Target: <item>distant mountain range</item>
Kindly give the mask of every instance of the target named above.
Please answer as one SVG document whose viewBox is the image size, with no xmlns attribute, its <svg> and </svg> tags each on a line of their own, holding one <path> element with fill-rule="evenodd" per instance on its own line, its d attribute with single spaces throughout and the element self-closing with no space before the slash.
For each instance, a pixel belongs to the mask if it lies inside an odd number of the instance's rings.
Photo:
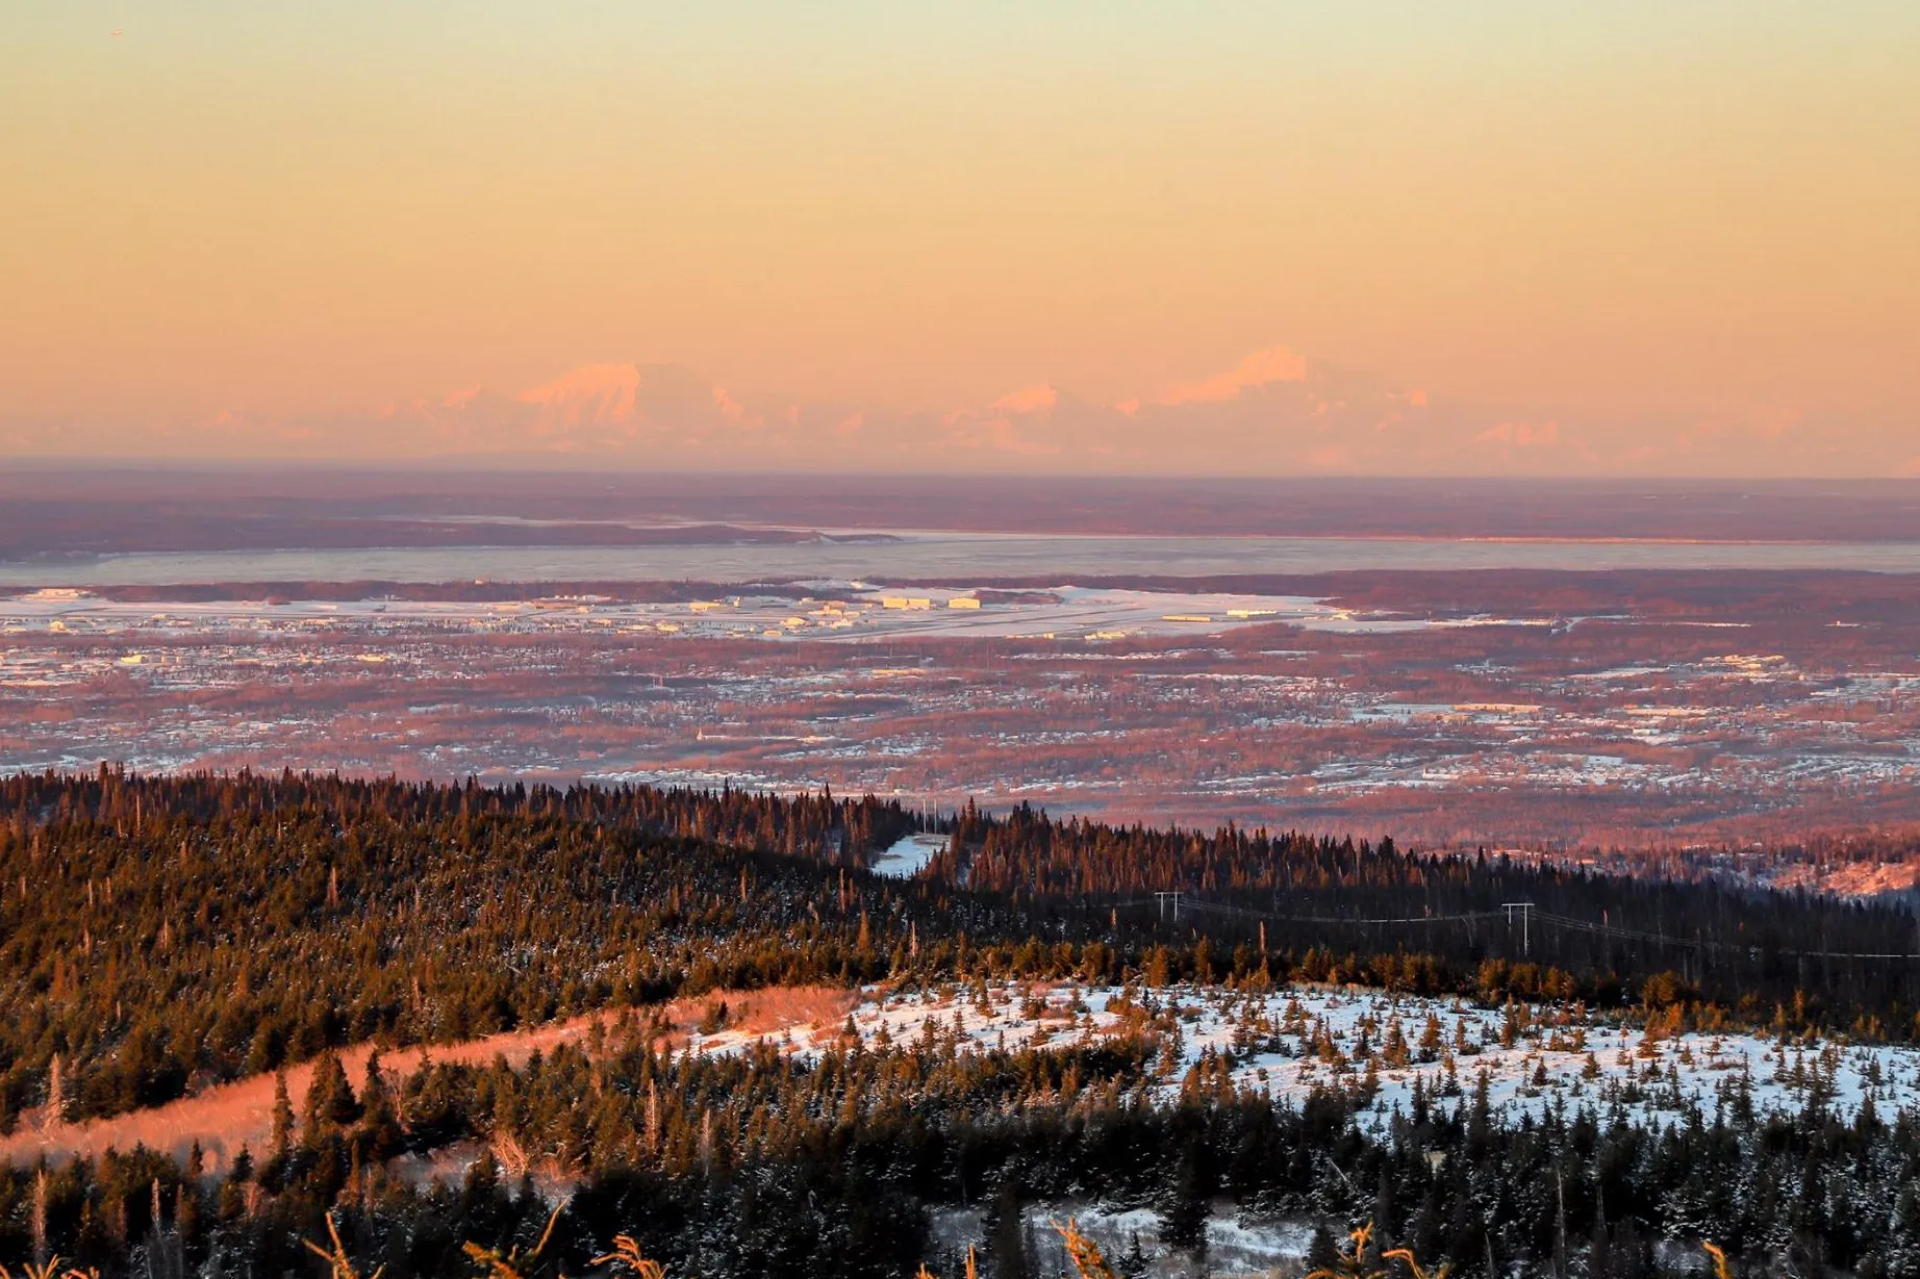
<svg viewBox="0 0 1920 1279">
<path fill-rule="evenodd" d="M 353 413 L 281 417 L 228 409 L 205 420 L 153 428 L 89 429 L 68 423 L 37 429 L 0 425 L 0 455 L 383 460 L 528 458 L 601 464 L 621 469 L 1036 472 L 1142 474 L 1749 474 L 1808 475 L 1920 473 L 1920 456 L 1905 458 L 1899 430 L 1882 430 L 1894 455 L 1859 433 L 1807 426 L 1791 413 L 1747 421 L 1646 423 L 1616 428 L 1519 418 L 1456 403 L 1379 377 L 1315 361 L 1279 345 L 1255 353 L 1216 376 L 1114 403 L 1095 402 L 1048 383 L 1016 389 L 986 404 L 939 413 L 886 411 L 850 404 L 730 391 L 682 365 L 624 363 L 589 364 L 513 394 L 478 387 Z"/>
</svg>

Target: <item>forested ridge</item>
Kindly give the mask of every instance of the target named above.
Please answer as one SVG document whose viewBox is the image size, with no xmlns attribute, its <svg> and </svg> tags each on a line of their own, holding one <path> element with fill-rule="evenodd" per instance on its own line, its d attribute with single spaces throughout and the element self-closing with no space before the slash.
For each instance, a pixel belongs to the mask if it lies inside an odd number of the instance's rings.
<svg viewBox="0 0 1920 1279">
<path fill-rule="evenodd" d="M 1202 1063 L 1178 1081 L 1174 1099 L 1155 1103 L 1157 1042 L 1151 1033 L 1098 1046 L 964 1053 L 943 1034 L 874 1050 L 837 1046 L 809 1064 L 767 1048 L 725 1058 L 655 1050 L 644 1023 L 613 1031 L 603 1052 L 562 1049 L 523 1068 L 434 1065 L 397 1082 L 372 1069 L 360 1082 L 326 1070 L 298 1117 L 288 1108 L 270 1146 L 213 1175 L 142 1150 L 0 1177 L 0 1255 L 54 1247 L 84 1263 L 126 1273 L 233 1275 L 323 1272 L 300 1241 L 323 1236 L 330 1209 L 352 1255 L 392 1276 L 474 1274 L 462 1244 L 529 1251 L 551 1211 L 528 1170 L 561 1171 L 574 1185 L 540 1274 L 585 1273 L 616 1233 L 629 1232 L 675 1276 L 801 1279 L 826 1269 L 852 1276 L 908 1276 L 925 1260 L 949 1276 L 963 1268 L 930 1229 L 934 1208 L 981 1211 L 987 1279 L 1036 1279 L 1023 1205 L 1085 1199 L 1152 1210 L 1162 1242 L 1204 1257 L 1208 1211 L 1223 1200 L 1250 1212 L 1373 1224 L 1382 1240 L 1452 1262 L 1456 1275 L 1568 1274 L 1623 1279 L 1694 1272 L 1672 1260 L 1706 1238 L 1728 1249 L 1741 1275 L 1920 1275 L 1920 1129 L 1868 1112 L 1849 1124 L 1815 1105 L 1796 1118 L 1756 1119 L 1732 1077 L 1714 1108 L 1684 1107 L 1657 1133 L 1606 1110 L 1551 1111 L 1539 1122 L 1497 1123 L 1480 1084 L 1422 1099 L 1381 1133 L 1353 1122 L 1364 1093 L 1329 1086 L 1297 1108 L 1224 1085 Z M 459 1141 L 480 1143 L 481 1155 L 452 1186 L 419 1188 L 385 1160 Z M 1121 1257 L 1121 1274 L 1142 1275 L 1137 1257 Z M 1330 1257 L 1330 1231 L 1314 1247 Z"/>
<path fill-rule="evenodd" d="M 1026 1279 L 1020 1205 L 1075 1197 L 1154 1208 L 1166 1239 L 1203 1247 L 1207 1204 L 1360 1222 L 1466 1274 L 1579 1273 L 1601 1279 L 1658 1273 L 1657 1239 L 1712 1235 L 1756 1271 L 1920 1275 L 1920 1132 L 1907 1114 L 1840 1118 L 1816 1097 L 1798 1119 L 1755 1119 L 1730 1075 L 1714 1108 L 1683 1105 L 1659 1134 L 1606 1107 L 1495 1123 L 1471 1075 L 1378 1132 L 1355 1122 L 1370 1085 L 1357 1074 L 1296 1106 L 1236 1087 L 1207 1059 L 1169 1077 L 1163 1041 L 1175 1012 L 1104 1042 L 966 1052 L 948 1033 L 878 1045 L 846 1040 L 807 1060 L 766 1047 L 723 1058 L 676 1052 L 655 1018 L 669 998 L 807 983 L 960 989 L 1038 977 L 1156 990 L 1331 981 L 1496 1003 L 1515 998 L 1709 1028 L 1746 1024 L 1794 1042 L 1820 1031 L 1899 1040 L 1914 1036 L 1911 970 L 1832 956 L 1904 947 L 1914 923 L 1904 910 L 1710 883 L 1644 882 L 1482 856 L 1427 857 L 1360 842 L 1258 832 L 1154 830 L 974 809 L 930 819 L 883 800 L 622 788 L 435 785 L 282 775 L 149 778 L 103 771 L 0 779 L 0 1119 L 102 1116 L 315 1058 L 317 1086 L 276 1120 L 272 1143 L 214 1172 L 141 1149 L 0 1176 L 0 1261 L 55 1250 L 110 1272 L 174 1275 L 298 1273 L 333 1210 L 354 1253 L 393 1276 L 469 1274 L 463 1242 L 531 1246 L 550 1210 L 528 1177 L 539 1166 L 573 1188 L 551 1263 L 579 1275 L 617 1231 L 631 1231 L 678 1276 L 899 1275 L 937 1257 L 934 1210 L 984 1208 L 987 1279 Z M 514 1066 L 435 1063 L 409 1074 L 346 1078 L 334 1048 L 457 1040 L 588 1012 L 605 1018 L 593 1041 Z M 920 877 L 885 879 L 865 869 L 876 851 L 929 824 L 953 838 Z M 401 1175 L 394 1160 L 464 1147 L 481 1156 L 446 1188 Z M 1526 931 L 1500 909 L 1519 900 L 1540 915 Z M 1557 917 L 1614 931 L 1548 926 Z"/>
<path fill-rule="evenodd" d="M 1028 808 L 993 817 L 970 807 L 947 819 L 952 847 L 915 880 L 883 880 L 860 869 L 872 852 L 927 821 L 891 801 L 641 788 L 451 786 L 296 776 L 136 777 L 105 769 L 85 776 L 18 776 L 0 781 L 0 1122 L 59 1091 L 62 1113 L 76 1118 L 165 1101 L 195 1084 L 266 1071 L 348 1042 L 451 1041 L 573 1014 L 727 987 L 971 975 L 1011 963 L 1024 973 L 1116 978 L 1154 962 L 1171 976 L 1217 982 L 1264 967 L 1279 978 L 1356 981 L 1412 991 L 1637 1004 L 1654 978 L 1660 1002 L 1702 1000 L 1747 1023 L 1906 1039 L 1916 1033 L 1920 961 L 1848 960 L 1837 954 L 1910 950 L 1915 920 L 1905 909 L 1699 883 L 1644 881 L 1487 857 L 1419 857 L 1364 843 L 1227 829 L 1209 834 L 1053 820 Z M 1502 906 L 1518 900 L 1546 917 L 1606 922 L 1612 934 L 1517 922 Z M 1153 892 L 1189 893 L 1175 917 Z"/>
<path fill-rule="evenodd" d="M 1192 894 L 1188 918 L 1216 934 L 1244 935 L 1263 921 L 1297 943 L 1368 955 L 1416 951 L 1458 965 L 1499 957 L 1572 976 L 1582 996 L 1604 1003 L 1638 991 L 1649 973 L 1673 972 L 1683 988 L 1757 1019 L 1770 1016 L 1775 1003 L 1814 1009 L 1826 1024 L 1875 1035 L 1920 1033 L 1920 923 L 1905 903 L 1837 899 L 1803 891 L 1767 891 L 1745 883 L 1644 877 L 1489 855 L 1407 855 L 1393 846 L 1226 827 L 1215 832 L 1111 826 L 1077 819 L 1057 820 L 1024 805 L 998 818 L 962 811 L 951 848 L 929 870 L 938 878 L 1004 894 L 1017 903 L 1129 901 L 1174 889 Z M 1521 902 L 1540 923 L 1522 933 L 1516 927 Z"/>
<path fill-rule="evenodd" d="M 488 791 L 289 779 L 158 782 L 105 775 L 80 782 L 4 784 L 10 821 L 0 839 L 7 891 L 0 907 L 0 1051 L 6 1052 L 5 1114 L 58 1096 L 62 1114 L 74 1118 L 162 1102 L 201 1082 L 267 1071 L 348 1041 L 454 1041 L 606 1006 L 653 1002 L 687 990 L 827 980 L 853 983 L 882 975 L 892 957 L 872 939 L 964 928 L 977 912 L 988 933 L 1017 931 L 991 906 L 889 884 L 826 862 L 859 855 L 872 830 L 904 828 L 899 809 L 870 802 L 653 792 Z M 812 859 L 753 850 L 807 848 Z"/>
</svg>

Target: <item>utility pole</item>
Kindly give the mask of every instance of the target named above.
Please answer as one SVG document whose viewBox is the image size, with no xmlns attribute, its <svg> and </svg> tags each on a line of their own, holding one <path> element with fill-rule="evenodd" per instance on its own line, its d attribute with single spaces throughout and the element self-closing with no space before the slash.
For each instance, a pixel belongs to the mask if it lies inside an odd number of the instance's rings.
<svg viewBox="0 0 1920 1279">
<path fill-rule="evenodd" d="M 1179 916 L 1179 910 L 1182 894 L 1178 891 L 1158 891 L 1154 893 L 1160 909 L 1160 919 L 1166 920 L 1169 905 L 1171 905 L 1173 921 L 1177 923 Z"/>
<path fill-rule="evenodd" d="M 1530 914 L 1533 903 L 1526 901 L 1503 903 L 1502 908 L 1505 913 L 1510 929 L 1513 922 L 1515 910 L 1519 912 L 1522 929 L 1523 947 L 1523 955 L 1530 956 Z"/>
</svg>

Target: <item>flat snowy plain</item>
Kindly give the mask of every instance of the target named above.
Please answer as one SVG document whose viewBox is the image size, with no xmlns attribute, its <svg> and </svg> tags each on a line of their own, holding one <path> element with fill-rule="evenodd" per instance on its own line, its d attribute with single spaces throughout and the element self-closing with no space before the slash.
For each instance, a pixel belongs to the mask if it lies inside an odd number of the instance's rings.
<svg viewBox="0 0 1920 1279">
<path fill-rule="evenodd" d="M 397 629 L 428 628 L 490 632 L 645 631 L 682 637 L 847 640 L 1064 637 L 1101 639 L 1222 632 L 1250 624 L 1284 623 L 1312 630 L 1348 633 L 1519 624 L 1503 618 L 1438 621 L 1353 612 L 1311 597 L 1183 591 L 1149 591 L 1060 585 L 1019 603 L 992 599 L 970 608 L 952 601 L 978 601 L 973 590 L 950 588 L 877 588 L 855 580 L 809 583 L 828 597 L 819 599 L 742 592 L 699 602 L 635 603 L 575 597 L 480 603 L 373 599 L 135 603 L 103 599 L 79 589 L 47 589 L 0 598 L 0 633 L 120 634 L 146 632 L 169 636 L 199 631 L 277 634 L 346 630 L 389 633 Z"/>
</svg>

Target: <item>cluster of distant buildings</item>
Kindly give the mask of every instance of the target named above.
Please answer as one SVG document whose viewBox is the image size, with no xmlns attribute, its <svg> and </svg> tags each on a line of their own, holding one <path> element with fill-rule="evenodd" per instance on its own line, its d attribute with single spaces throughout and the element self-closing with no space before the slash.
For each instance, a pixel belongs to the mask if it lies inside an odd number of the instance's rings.
<svg viewBox="0 0 1920 1279">
<path fill-rule="evenodd" d="M 915 611 L 928 611 L 934 607 L 933 597 L 901 596 L 881 596 L 882 608 L 889 609 Z M 947 598 L 944 605 L 950 609 L 977 610 L 981 608 L 981 602 L 978 597 L 961 595 Z"/>
</svg>

